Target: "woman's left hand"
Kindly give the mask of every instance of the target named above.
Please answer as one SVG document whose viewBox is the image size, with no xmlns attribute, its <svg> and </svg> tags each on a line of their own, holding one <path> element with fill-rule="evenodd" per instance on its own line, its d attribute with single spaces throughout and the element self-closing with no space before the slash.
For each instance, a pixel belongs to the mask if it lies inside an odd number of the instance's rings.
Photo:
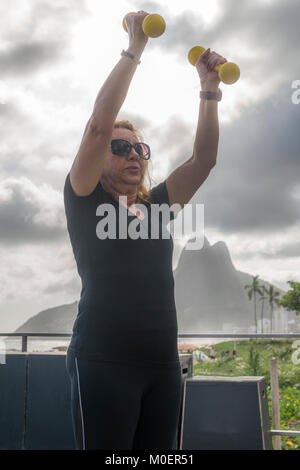
<svg viewBox="0 0 300 470">
<path fill-rule="evenodd" d="M 211 52 L 209 47 L 203 54 L 201 54 L 198 60 L 195 64 L 197 70 L 200 78 L 202 90 L 207 91 L 217 91 L 220 83 L 220 80 L 217 72 L 212 69 L 217 65 L 222 64 L 228 62 L 225 58 L 218 54 L 214 51 Z"/>
</svg>

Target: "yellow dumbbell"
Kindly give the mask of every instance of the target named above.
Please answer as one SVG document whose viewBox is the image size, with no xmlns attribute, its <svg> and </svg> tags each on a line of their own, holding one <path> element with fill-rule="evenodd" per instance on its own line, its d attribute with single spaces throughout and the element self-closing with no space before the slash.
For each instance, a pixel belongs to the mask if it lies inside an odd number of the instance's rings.
<svg viewBox="0 0 300 470">
<path fill-rule="evenodd" d="M 156 14 L 148 14 L 144 19 L 142 26 L 143 31 L 146 36 L 153 38 L 159 37 L 160 36 L 165 32 L 166 26 L 165 20 L 160 15 Z M 127 26 L 125 20 L 128 15 L 132 15 L 137 13 L 135 12 L 131 12 L 126 15 L 125 16 L 123 20 L 123 27 L 126 32 L 128 32 Z"/>
<path fill-rule="evenodd" d="M 232 84 L 236 82 L 240 77 L 240 69 L 237 64 L 230 62 L 226 62 L 226 63 L 215 66 L 213 70 L 218 72 L 219 78 L 223 83 L 228 84 Z M 195 65 L 199 58 L 202 53 L 204 53 L 206 49 L 200 46 L 196 46 L 189 50 L 188 59 L 191 64 Z"/>
</svg>

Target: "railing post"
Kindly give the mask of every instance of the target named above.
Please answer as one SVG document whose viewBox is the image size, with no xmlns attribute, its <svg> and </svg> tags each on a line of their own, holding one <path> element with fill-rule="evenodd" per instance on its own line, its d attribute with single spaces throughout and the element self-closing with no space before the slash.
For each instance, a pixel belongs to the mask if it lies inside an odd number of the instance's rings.
<svg viewBox="0 0 300 470">
<path fill-rule="evenodd" d="M 22 335 L 22 352 L 27 352 L 27 344 L 28 336 L 24 335 L 23 337 Z"/>
<path fill-rule="evenodd" d="M 272 393 L 272 405 L 273 425 L 276 430 L 280 430 L 280 411 L 279 390 L 278 375 L 277 358 L 273 357 L 270 362 L 271 393 Z M 281 437 L 275 434 L 274 439 L 274 450 L 281 450 Z"/>
</svg>

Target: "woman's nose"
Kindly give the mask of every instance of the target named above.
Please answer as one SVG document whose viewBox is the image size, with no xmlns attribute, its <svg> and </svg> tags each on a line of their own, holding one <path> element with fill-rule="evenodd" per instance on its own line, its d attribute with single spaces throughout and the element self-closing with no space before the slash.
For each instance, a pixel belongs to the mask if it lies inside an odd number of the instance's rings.
<svg viewBox="0 0 300 470">
<path fill-rule="evenodd" d="M 133 158 L 137 159 L 138 158 L 139 160 L 140 156 L 139 155 L 133 147 L 132 147 L 131 151 L 129 155 L 129 158 L 135 157 Z"/>
</svg>

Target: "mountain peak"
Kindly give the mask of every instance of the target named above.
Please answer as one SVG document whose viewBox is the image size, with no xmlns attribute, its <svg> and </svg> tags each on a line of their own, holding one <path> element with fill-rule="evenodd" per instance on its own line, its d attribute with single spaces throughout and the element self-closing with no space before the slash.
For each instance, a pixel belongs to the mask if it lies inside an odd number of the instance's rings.
<svg viewBox="0 0 300 470">
<path fill-rule="evenodd" d="M 192 251 L 190 252 L 201 251 L 202 249 L 206 249 L 210 247 L 211 247 L 211 245 L 208 240 L 207 237 L 204 237 L 203 247 L 198 250 L 187 250 L 187 245 L 188 243 L 192 243 L 196 241 L 196 235 L 191 237 L 190 237 L 186 244 L 184 248 L 184 251 Z"/>
</svg>

